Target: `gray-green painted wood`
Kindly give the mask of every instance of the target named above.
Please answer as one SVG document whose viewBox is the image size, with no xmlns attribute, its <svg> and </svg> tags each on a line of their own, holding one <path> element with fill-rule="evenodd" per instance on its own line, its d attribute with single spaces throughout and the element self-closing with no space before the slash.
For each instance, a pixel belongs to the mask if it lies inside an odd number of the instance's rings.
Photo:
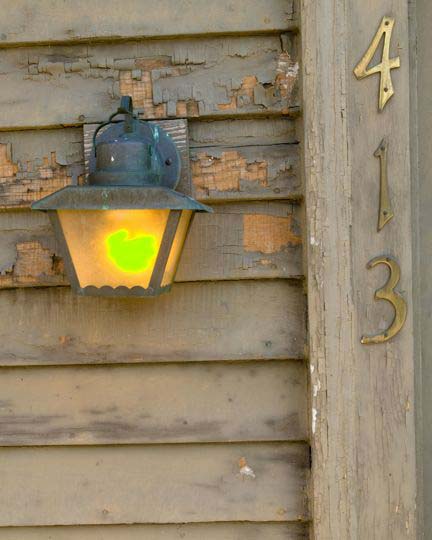
<svg viewBox="0 0 432 540">
<path fill-rule="evenodd" d="M 152 299 L 119 299 L 77 296 L 68 288 L 26 289 L 4 290 L 0 292 L 0 341 L 2 345 L 0 353 L 0 365 L 28 365 L 189 361 L 303 358 L 305 341 L 304 295 L 301 286 L 285 280 L 243 281 L 200 282 L 174 285 L 171 293 Z"/>
<path fill-rule="evenodd" d="M 308 516 L 305 494 L 309 457 L 308 446 L 298 443 L 263 443 L 259 444 L 179 445 L 153 445 L 147 446 L 4 448 L 0 450 L 0 526 L 32 525 L 49 525 L 210 522 L 227 521 L 277 521 L 281 522 L 307 520 Z"/>
<path fill-rule="evenodd" d="M 307 524 L 280 523 L 211 523 L 206 524 L 152 525 L 129 525 L 50 527 L 28 527 L 0 528 L 0 540 L 305 540 L 309 538 Z"/>
<path fill-rule="evenodd" d="M 14 46 L 36 42 L 50 43 L 101 40 L 112 41 L 126 39 L 201 34 L 213 34 L 269 32 L 282 31 L 296 26 L 293 0 L 255 0 L 252 5 L 249 0 L 223 1 L 204 4 L 199 0 L 124 0 L 120 3 L 116 0 L 95 1 L 77 0 L 70 2 L 53 2 L 49 0 L 39 0 L 35 2 L 31 0 L 3 0 L 2 7 L 4 15 L 0 37 L 0 46 Z"/>
<path fill-rule="evenodd" d="M 109 444 L 130 443 L 157 443 L 308 440 L 306 368 L 301 361 L 267 362 L 240 363 L 200 363 L 156 365 L 19 368 L 2 368 L 0 380 L 0 446 Z"/>
</svg>

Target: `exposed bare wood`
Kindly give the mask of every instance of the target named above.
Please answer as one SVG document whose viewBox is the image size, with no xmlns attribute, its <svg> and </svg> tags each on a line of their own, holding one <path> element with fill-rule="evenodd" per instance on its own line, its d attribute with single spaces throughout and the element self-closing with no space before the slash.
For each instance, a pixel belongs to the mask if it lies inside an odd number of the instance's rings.
<svg viewBox="0 0 432 540">
<path fill-rule="evenodd" d="M 304 495 L 308 464 L 308 450 L 305 444 L 263 443 L 259 444 L 201 445 L 173 445 L 98 447 L 4 448 L 0 450 L 0 472 L 2 479 L 0 486 L 0 525 L 50 525 L 152 523 L 173 523 L 217 521 L 300 521 L 308 518 Z M 246 463 L 252 472 L 245 473 Z"/>
<path fill-rule="evenodd" d="M 158 540 L 283 540 L 306 540 L 308 536 L 306 524 L 279 523 L 214 523 L 210 524 L 149 525 L 128 525 L 57 527 L 26 527 L 0 528 L 0 540 L 141 540 L 145 539 Z"/>
<path fill-rule="evenodd" d="M 2 344 L 0 355 L 0 365 L 118 363 L 155 361 L 189 361 L 257 359 L 302 358 L 304 354 L 304 300 L 301 287 L 286 281 L 243 281 L 232 282 L 175 284 L 170 294 L 153 299 L 114 299 L 77 296 L 66 288 L 3 290 L 0 294 L 0 340 Z"/>
<path fill-rule="evenodd" d="M 0 446 L 83 444 L 156 443 L 307 440 L 306 368 L 298 361 L 275 362 L 223 364 L 185 364 L 101 367 L 27 368 L 3 368 L 0 380 Z"/>
<path fill-rule="evenodd" d="M 298 150 L 295 145 L 276 145 L 274 146 L 252 146 L 235 149 L 220 147 L 193 149 L 191 157 L 193 192 L 196 198 L 206 202 L 246 199 L 301 198 L 301 185 L 297 162 Z"/>
<path fill-rule="evenodd" d="M 120 95 L 132 95 L 136 109 L 141 110 L 143 118 L 196 117 L 290 114 L 298 109 L 298 66 L 293 35 L 288 34 L 281 40 L 279 36 L 230 38 L 183 39 L 178 41 L 161 40 L 101 45 L 100 44 L 4 49 L 0 58 L 0 82 L 5 99 L 0 102 L 0 129 L 59 126 L 98 122 L 106 118 L 118 105 Z"/>
<path fill-rule="evenodd" d="M 176 278 L 177 282 L 214 280 L 263 278 L 299 278 L 302 274 L 301 258 L 302 254 L 299 211 L 296 205 L 280 202 L 215 205 L 215 214 L 200 214 L 196 216 L 184 249 Z M 41 212 L 0 212 L 0 288 L 68 285 L 62 257 L 48 217 Z"/>
<path fill-rule="evenodd" d="M 178 120 L 177 140 L 181 145 L 183 160 L 183 173 L 179 189 L 205 202 L 256 199 L 300 199 L 302 192 L 298 169 L 298 146 L 294 144 L 265 144 L 292 140 L 292 122 L 287 120 L 273 121 L 243 120 L 238 128 L 233 128 L 230 121 L 206 122 L 198 128 L 196 123 L 192 122 L 192 144 L 198 146 L 188 153 L 183 120 Z M 0 208 L 26 208 L 33 202 L 67 185 L 84 182 L 84 158 L 82 148 L 82 136 L 78 127 L 65 129 L 16 131 L 0 133 Z M 85 126 L 85 139 L 86 155 L 90 150 L 90 127 Z M 254 146 L 249 145 L 258 131 L 263 132 L 259 139 L 264 145 Z M 189 186 L 189 155 L 192 160 L 193 192 Z M 224 133 L 229 145 L 221 145 Z"/>
<path fill-rule="evenodd" d="M 218 2 L 206 5 L 204 10 L 200 0 L 159 0 L 156 4 L 150 0 L 125 0 L 120 4 L 115 0 L 106 0 L 102 3 L 93 1 L 75 0 L 72 4 L 66 3 L 58 4 L 45 0 L 38 0 L 37 5 L 31 0 L 5 0 L 3 8 L 8 14 L 3 22 L 0 37 L 0 46 L 7 47 L 39 42 L 49 43 L 103 40 L 113 41 L 127 39 L 189 35 L 227 34 L 234 33 L 277 32 L 296 27 L 294 0 L 263 0 L 255 1 L 252 6 L 248 0 L 238 0 L 234 2 Z"/>
<path fill-rule="evenodd" d="M 415 449 L 413 402 L 413 337 L 411 289 L 411 241 L 410 206 L 408 17 L 406 0 L 328 1 L 302 0 L 303 91 L 306 101 L 304 120 L 305 192 L 307 216 L 308 274 L 313 465 L 313 492 L 314 538 L 321 540 L 416 538 Z M 367 48 L 385 13 L 397 18 L 390 54 L 398 49 L 403 67 L 392 74 L 396 95 L 381 114 L 377 113 L 379 74 L 359 82 L 351 72 Z M 397 258 L 402 268 L 402 279 L 399 288 L 408 302 L 410 313 L 404 329 L 394 340 L 383 345 L 361 346 L 359 336 L 388 327 L 394 314 L 385 302 L 374 302 L 374 292 L 387 280 L 384 272 L 366 270 L 366 262 L 382 253 Z M 379 163 L 373 155 L 383 136 L 389 136 L 389 171 L 395 218 L 378 234 L 376 230 L 379 202 Z"/>
</svg>

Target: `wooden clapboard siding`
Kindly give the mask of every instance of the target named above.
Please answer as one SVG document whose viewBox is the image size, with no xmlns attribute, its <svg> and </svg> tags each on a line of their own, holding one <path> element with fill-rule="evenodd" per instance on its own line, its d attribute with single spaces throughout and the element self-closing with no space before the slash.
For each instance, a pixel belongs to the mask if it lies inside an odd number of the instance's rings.
<svg viewBox="0 0 432 540">
<path fill-rule="evenodd" d="M 5 14 L 0 37 L 0 48 L 38 42 L 49 43 L 103 40 L 115 41 L 124 39 L 201 34 L 205 35 L 212 34 L 279 32 L 297 25 L 293 0 L 261 0 L 253 2 L 253 10 L 249 0 L 237 0 L 228 4 L 221 2 L 204 4 L 199 0 L 160 0 L 156 3 L 152 0 L 126 0 L 120 4 L 115 0 L 105 0 L 101 3 L 76 0 L 71 4 L 67 3 L 56 4 L 48 0 L 38 0 L 37 5 L 31 0 L 5 0 Z"/>
<path fill-rule="evenodd" d="M 180 284 L 175 284 L 171 293 L 152 299 L 117 299 L 77 296 L 67 288 L 5 290 L 1 292 L 0 319 L 1 365 L 29 365 L 176 361 L 302 358 L 304 353 L 305 324 L 303 291 L 300 286 L 286 280 L 249 281 L 245 280 Z"/>
<path fill-rule="evenodd" d="M 235 118 L 204 120 L 191 119 L 188 123 L 190 148 L 194 148 L 220 146 L 227 147 L 258 146 L 281 144 L 297 144 L 299 140 L 296 128 L 297 121 L 287 117 L 280 117 L 274 116 L 265 118 Z M 0 131 L 0 142 L 2 136 Z"/>
<path fill-rule="evenodd" d="M 305 540 L 309 538 L 306 524 L 280 523 L 212 523 L 208 524 L 151 525 L 130 525 L 92 526 L 26 527 L 0 528 L 0 540 Z"/>
<path fill-rule="evenodd" d="M 0 508 L 0 526 L 47 525 L 204 522 L 231 521 L 300 521 L 308 518 L 305 495 L 309 454 L 307 445 L 287 443 L 260 443 L 262 444 L 172 445 L 98 447 L 4 448 L 0 450 Z M 251 468 L 255 477 L 244 474 L 246 465 Z"/>
<path fill-rule="evenodd" d="M 307 407 L 306 374 L 304 365 L 297 361 L 256 362 L 225 364 L 202 363 L 158 365 L 33 368 L 3 368 L 0 379 L 0 445 L 6 446 L 80 444 L 145 443 L 307 440 Z"/>
<path fill-rule="evenodd" d="M 223 202 L 229 200 L 296 199 L 301 198 L 301 182 L 298 170 L 298 151 L 293 122 L 287 119 L 241 120 L 238 128 L 236 121 L 224 120 L 208 122 L 193 122 L 189 124 L 191 133 L 190 154 L 192 173 L 192 190 L 187 193 L 204 202 Z M 31 203 L 67 185 L 84 182 L 85 173 L 82 128 L 64 128 L 52 130 L 35 130 L 0 132 L 0 209 L 17 208 L 28 208 Z"/>
<path fill-rule="evenodd" d="M 197 215 L 186 243 L 176 281 L 197 280 L 209 280 L 228 279 L 263 278 L 297 278 L 302 275 L 300 217 L 298 206 L 287 203 L 260 202 L 244 204 L 214 205 L 215 214 Z"/>
<path fill-rule="evenodd" d="M 296 124 L 299 120 L 297 21 L 294 0 L 239 0 L 205 5 L 197 0 L 140 0 L 75 2 L 71 5 L 42 0 L 36 6 L 29 0 L 5 0 L 10 5 L 0 32 L 0 241 L 0 316 L 0 540 L 133 540 L 139 538 L 158 540 L 305 540 L 309 534 L 308 486 L 310 466 L 305 355 L 305 298 L 302 284 L 300 220 L 302 192 Z M 77 296 L 68 288 L 59 251 L 46 214 L 29 212 L 30 203 L 66 185 L 86 183 L 84 136 L 94 123 L 103 121 L 117 108 L 121 94 L 131 95 L 142 118 L 188 120 L 190 169 L 180 187 L 197 199 L 215 206 L 212 216 L 197 215 L 187 242 L 172 293 L 153 299 L 114 299 Z"/>
<path fill-rule="evenodd" d="M 193 149 L 191 153 L 191 164 L 193 195 L 198 199 L 206 203 L 230 200 L 247 199 L 274 199 L 283 198 L 300 199 L 301 183 L 297 170 L 298 148 L 294 145 L 275 145 L 273 146 L 248 146 L 240 149 L 229 147 L 213 147 Z"/>
<path fill-rule="evenodd" d="M 297 278 L 302 275 L 300 219 L 298 206 L 287 203 L 262 203 L 215 205 L 215 214 L 200 214 L 196 216 L 186 243 L 176 278 L 176 282 L 261 278 Z M 0 212 L 0 288 L 51 286 L 65 285 L 69 283 L 65 274 L 63 261 L 48 217 L 43 212 Z"/>
<path fill-rule="evenodd" d="M 42 47 L 25 47 L 2 50 L 0 58 L 0 83 L 4 97 L 0 102 L 0 129 L 31 127 L 72 125 L 101 121 L 115 110 L 122 94 L 132 95 L 135 106 L 145 118 L 180 117 L 205 117 L 240 115 L 290 114 L 298 110 L 298 68 L 295 40 L 291 34 L 285 34 L 283 39 L 278 36 L 237 37 L 172 40 L 139 41 L 105 45 L 100 44 Z"/>
<path fill-rule="evenodd" d="M 83 141 L 81 128 L 67 128 L 69 129 L 19 131 L 0 133 L 0 208 L 28 208 L 31 203 L 67 185 L 83 183 L 84 177 Z"/>
</svg>

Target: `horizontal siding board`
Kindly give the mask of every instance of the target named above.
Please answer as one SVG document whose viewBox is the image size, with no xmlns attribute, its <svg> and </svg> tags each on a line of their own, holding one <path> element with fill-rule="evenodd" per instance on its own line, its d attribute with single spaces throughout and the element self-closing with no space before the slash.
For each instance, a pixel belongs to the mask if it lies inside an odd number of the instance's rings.
<svg viewBox="0 0 432 540">
<path fill-rule="evenodd" d="M 185 245 L 176 278 L 177 282 L 263 278 L 298 278 L 302 274 L 300 222 L 299 208 L 289 203 L 273 202 L 215 205 L 215 214 L 198 214 L 195 218 Z M 0 213 L 0 288 L 57 286 L 68 285 L 60 250 L 47 214 L 39 212 L 17 212 L 10 211 Z"/>
<path fill-rule="evenodd" d="M 151 525 L 129 525 L 58 527 L 28 527 L 0 528 L 0 540 L 307 540 L 308 536 L 308 524 L 280 523 L 212 523 L 208 524 Z"/>
<path fill-rule="evenodd" d="M 4 49 L 0 57 L 0 80 L 3 98 L 0 102 L 0 129 L 47 127 L 99 122 L 105 119 L 118 107 L 120 95 L 132 95 L 135 107 L 144 118 L 239 116 L 248 115 L 278 115 L 295 113 L 298 109 L 298 65 L 293 37 L 288 33 L 283 40 L 278 36 L 256 36 L 194 39 L 130 42 L 106 45 L 101 44 Z"/>
<path fill-rule="evenodd" d="M 292 122 L 287 119 L 279 122 L 268 120 L 239 121 L 241 129 L 236 130 L 236 121 L 191 122 L 191 136 L 196 137 L 191 142 L 190 156 L 192 168 L 193 192 L 185 191 L 204 202 L 222 202 L 230 200 L 300 199 L 302 191 L 299 170 L 299 146 L 292 143 Z M 0 132 L 0 209 L 28 208 L 31 203 L 65 186 L 84 182 L 85 174 L 82 130 L 78 128 L 62 128 L 64 129 Z M 185 174 L 183 188 L 187 179 Z M 197 124 L 204 124 L 198 129 Z M 261 130 L 261 137 L 256 135 Z"/>
<path fill-rule="evenodd" d="M 75 444 L 156 443 L 307 440 L 307 411 L 306 373 L 304 365 L 297 361 L 280 362 L 216 364 L 209 363 L 156 365 L 71 367 L 57 368 L 3 368 L 0 380 L 0 445 L 7 446 Z"/>
<path fill-rule="evenodd" d="M 178 145 L 182 158 L 182 178 L 177 189 L 206 203 L 233 200 L 248 200 L 281 198 L 281 191 L 284 197 L 293 197 L 295 193 L 300 194 L 301 188 L 298 167 L 298 149 L 296 145 L 288 144 L 265 146 L 256 145 L 238 148 L 227 146 L 220 146 L 194 149 L 190 151 L 191 166 L 193 178 L 191 191 L 189 187 L 189 162 L 185 156 L 188 152 L 187 144 Z M 88 166 L 93 144 L 93 136 L 98 124 L 86 124 L 84 128 L 84 152 L 86 176 L 90 173 Z M 171 125 L 172 121 L 163 121 L 159 123 L 170 128 L 180 136 L 180 142 L 184 143 L 184 135 L 185 131 L 184 120 L 176 120 L 174 124 L 181 123 L 181 126 Z"/>
<path fill-rule="evenodd" d="M 115 0 L 92 1 L 91 6 L 84 0 L 76 0 L 72 3 L 57 4 L 49 0 L 38 0 L 37 5 L 31 0 L 6 0 L 4 8 L 8 14 L 3 23 L 0 46 L 13 46 L 39 42 L 45 43 L 90 41 L 95 40 L 110 40 L 201 34 L 251 33 L 256 32 L 273 32 L 295 27 L 294 0 L 258 0 L 251 5 L 250 0 L 238 0 L 234 2 L 217 2 L 204 5 L 198 0 L 160 0 L 156 3 L 150 0 L 125 0 L 120 4 Z M 123 17 L 126 12 L 129 16 Z"/>
<path fill-rule="evenodd" d="M 191 148 L 197 148 L 219 146 L 234 146 L 238 147 L 245 146 L 249 146 L 283 144 L 295 144 L 300 142 L 296 132 L 296 121 L 290 118 L 284 117 L 270 117 L 268 118 L 243 118 L 211 120 L 191 120 L 188 125 L 189 129 L 189 142 Z"/>
<path fill-rule="evenodd" d="M 204 202 L 214 202 L 241 199 L 245 200 L 291 198 L 298 200 L 301 196 L 301 182 L 298 167 L 298 158 L 299 154 L 297 145 L 282 144 L 269 146 L 250 146 L 237 148 L 227 147 L 210 147 L 191 150 L 191 162 L 193 195 Z"/>
<path fill-rule="evenodd" d="M 302 358 L 304 354 L 305 330 L 304 297 L 302 288 L 288 280 L 245 280 L 175 284 L 170 293 L 154 299 L 117 299 L 76 296 L 69 288 L 25 289 L 4 290 L 0 292 L 0 344 L 0 365 L 29 365 L 187 361 L 232 360 Z"/>
<path fill-rule="evenodd" d="M 196 216 L 186 243 L 175 281 L 221 280 L 219 279 L 297 278 L 302 275 L 302 243 L 300 227 L 300 212 L 298 206 L 287 203 L 259 203 L 214 205 L 214 214 L 200 214 Z"/>
<path fill-rule="evenodd" d="M 68 128 L 66 129 L 17 131 L 4 133 L 0 132 L 0 209 L 9 209 L 28 208 L 31 203 L 68 185 L 74 185 L 83 183 L 85 174 L 84 165 L 82 128 Z"/>
<path fill-rule="evenodd" d="M 302 444 L 276 443 L 203 445 L 171 445 L 153 446 L 6 448 L 0 449 L 0 508 L 0 526 L 150 523 L 174 523 L 228 521 L 297 521 L 307 518 L 305 495 L 308 461 L 308 447 Z M 254 472 L 255 478 L 241 473 L 246 463 Z"/>
</svg>

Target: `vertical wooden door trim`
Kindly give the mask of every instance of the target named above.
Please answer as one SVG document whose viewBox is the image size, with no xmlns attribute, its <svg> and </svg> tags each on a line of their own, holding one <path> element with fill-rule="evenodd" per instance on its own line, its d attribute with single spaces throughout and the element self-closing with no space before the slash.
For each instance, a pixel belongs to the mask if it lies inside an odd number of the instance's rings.
<svg viewBox="0 0 432 540">
<path fill-rule="evenodd" d="M 351 282 L 351 248 L 350 235 L 351 213 L 351 186 L 346 110 L 347 47 L 348 39 L 344 0 L 303 0 L 301 12 L 304 116 L 303 139 L 306 216 L 306 237 L 310 367 L 312 396 L 311 400 L 312 482 L 310 498 L 313 521 L 313 537 L 317 539 L 347 539 L 356 537 L 356 518 L 353 506 L 355 494 L 353 465 L 355 461 L 354 447 L 345 441 L 353 439 L 354 403 L 346 397 L 353 394 L 353 382 L 349 367 L 354 356 L 352 344 L 355 338 L 354 329 L 348 318 L 354 310 Z"/>
<path fill-rule="evenodd" d="M 414 369 L 411 234 L 411 214 L 409 155 L 409 107 L 408 0 L 301 0 L 303 116 L 303 170 L 305 183 L 307 280 L 308 293 L 311 408 L 312 473 L 310 497 L 313 522 L 312 539 L 321 540 L 404 538 L 413 540 L 416 536 L 415 510 L 416 498 L 414 417 Z M 373 300 L 373 292 L 385 282 L 387 274 L 365 269 L 368 260 L 381 255 L 395 256 L 402 269 L 401 291 L 408 304 L 408 317 L 402 332 L 388 343 L 368 346 L 360 344 L 360 334 L 382 329 L 391 322 L 392 312 Z M 378 74 L 358 82 L 352 71 L 368 47 L 382 19 L 386 15 L 397 19 L 391 46 L 391 57 L 401 55 L 402 67 L 391 72 L 396 93 L 382 112 L 378 112 Z M 390 134 L 392 147 L 389 168 L 392 181 L 391 189 L 396 211 L 395 218 L 378 234 L 373 216 L 378 217 L 379 162 L 372 156 L 381 139 Z"/>
</svg>

